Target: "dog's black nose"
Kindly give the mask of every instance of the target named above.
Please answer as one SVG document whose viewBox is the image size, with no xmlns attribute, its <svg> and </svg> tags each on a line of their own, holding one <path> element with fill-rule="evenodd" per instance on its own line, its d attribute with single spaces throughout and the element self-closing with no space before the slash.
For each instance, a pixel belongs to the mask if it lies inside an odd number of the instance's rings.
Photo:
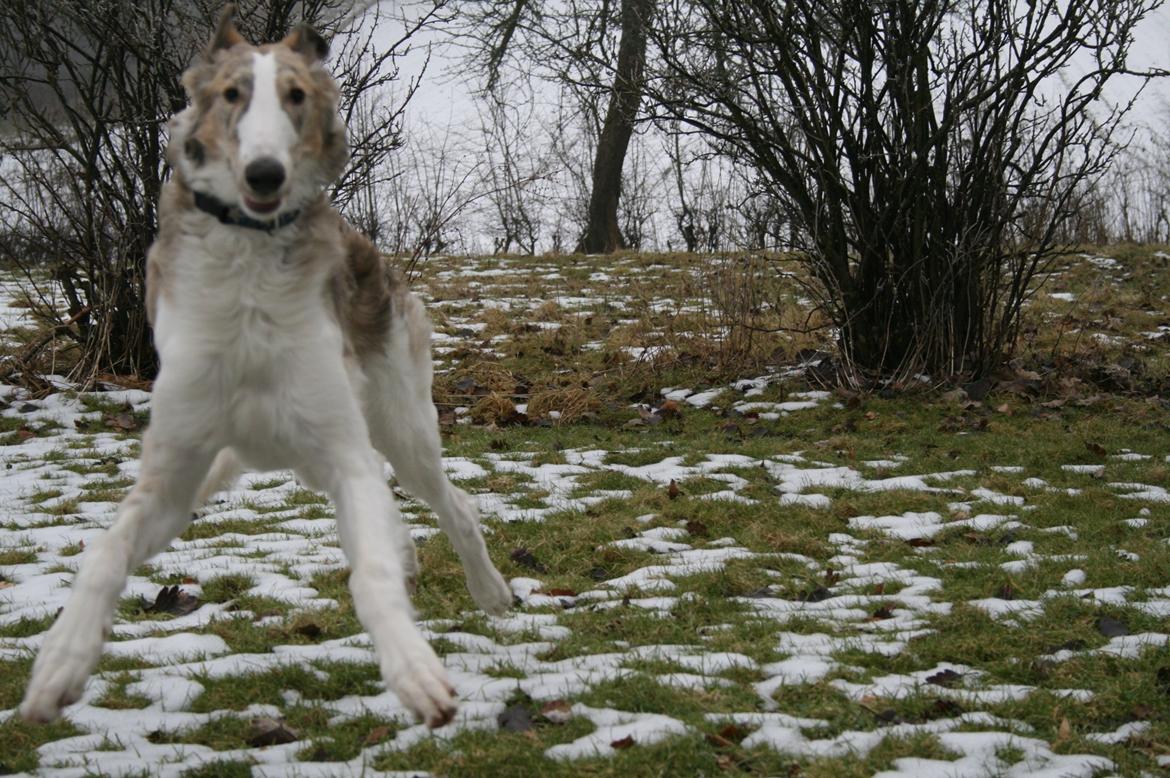
<svg viewBox="0 0 1170 778">
<path fill-rule="evenodd" d="M 267 195 L 275 193 L 281 186 L 285 179 L 285 171 L 283 165 L 273 157 L 263 157 L 250 162 L 245 169 L 245 178 L 250 188 L 258 195 Z"/>
</svg>

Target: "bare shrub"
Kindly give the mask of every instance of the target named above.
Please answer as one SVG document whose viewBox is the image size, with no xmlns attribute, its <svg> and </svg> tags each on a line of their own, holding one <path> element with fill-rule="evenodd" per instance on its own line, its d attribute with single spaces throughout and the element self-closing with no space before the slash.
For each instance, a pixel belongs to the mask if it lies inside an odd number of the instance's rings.
<svg viewBox="0 0 1170 778">
<path fill-rule="evenodd" d="M 837 324 L 842 351 L 860 375 L 903 376 L 925 370 L 941 376 L 989 371 L 1012 351 L 1021 306 L 1033 289 L 1033 281 L 1060 252 L 1058 237 L 1079 203 L 1079 195 L 1105 171 L 1119 147 L 1111 135 L 1126 107 L 1109 108 L 1097 100 L 1106 81 L 1127 70 L 1126 58 L 1135 25 L 1159 3 L 1152 0 L 1078 0 L 1025 4 L 1009 0 L 892 0 L 885 2 L 794 0 L 785 3 L 670 0 L 650 27 L 660 66 L 651 81 L 654 100 L 666 116 L 707 135 L 715 147 L 756 172 L 765 191 L 797 228 L 793 233 L 821 287 L 822 301 Z M 1075 61 L 1088 61 L 1086 72 L 1063 83 L 1056 76 Z"/>
</svg>

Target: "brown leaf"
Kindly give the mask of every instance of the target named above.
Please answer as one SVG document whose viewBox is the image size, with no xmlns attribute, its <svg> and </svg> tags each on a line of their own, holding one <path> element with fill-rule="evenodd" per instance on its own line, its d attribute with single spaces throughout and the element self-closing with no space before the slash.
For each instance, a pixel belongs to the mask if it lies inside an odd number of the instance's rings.
<svg viewBox="0 0 1170 778">
<path fill-rule="evenodd" d="M 554 597 L 576 597 L 578 593 L 572 589 L 564 588 L 551 588 L 542 591 L 543 594 Z"/>
<path fill-rule="evenodd" d="M 620 750 L 627 749 L 633 747 L 635 743 L 633 736 L 627 736 L 623 738 L 612 742 L 611 741 L 610 746 L 615 749 Z"/>
<path fill-rule="evenodd" d="M 391 726 L 379 726 L 372 730 L 366 737 L 363 743 L 364 746 L 372 746 L 382 742 L 393 736 L 395 732 L 395 728 Z"/>
<path fill-rule="evenodd" d="M 521 547 L 513 550 L 510 555 L 511 560 L 524 567 L 539 573 L 544 573 L 548 572 L 548 568 L 542 563 L 526 548 Z"/>
<path fill-rule="evenodd" d="M 181 590 L 178 585 L 167 587 L 162 587 L 153 603 L 149 603 L 141 597 L 142 610 L 147 613 L 165 613 L 178 616 L 185 615 L 199 608 L 202 604 L 198 598 Z"/>
<path fill-rule="evenodd" d="M 539 716 L 549 722 L 556 725 L 562 725 L 568 722 L 573 716 L 570 703 L 562 699 L 546 702 L 540 709 Z"/>
<path fill-rule="evenodd" d="M 1070 739 L 1071 735 L 1071 726 L 1067 717 L 1063 717 L 1058 727 L 1057 736 L 1051 745 L 1055 746 Z"/>
<path fill-rule="evenodd" d="M 141 426 L 133 414 L 127 411 L 123 411 L 115 415 L 107 415 L 103 418 L 103 422 L 106 426 L 111 428 L 129 432 L 138 430 Z"/>
<path fill-rule="evenodd" d="M 666 400 L 655 412 L 663 419 L 679 418 L 682 414 L 681 408 L 678 402 L 674 400 Z"/>
<path fill-rule="evenodd" d="M 962 674 L 950 669 L 945 669 L 930 676 L 925 679 L 927 683 L 944 687 L 950 688 L 956 685 L 962 678 Z"/>
<path fill-rule="evenodd" d="M 251 747 L 263 747 L 293 742 L 299 740 L 299 733 L 287 726 L 284 721 L 265 717 L 252 719 L 250 726 L 247 741 Z"/>
</svg>

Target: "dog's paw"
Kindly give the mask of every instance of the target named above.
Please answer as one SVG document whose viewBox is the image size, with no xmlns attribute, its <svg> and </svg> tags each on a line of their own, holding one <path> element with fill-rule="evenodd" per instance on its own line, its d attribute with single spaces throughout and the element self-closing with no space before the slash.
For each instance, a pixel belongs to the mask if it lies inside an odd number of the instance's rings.
<svg viewBox="0 0 1170 778">
<path fill-rule="evenodd" d="M 485 612 L 491 615 L 499 616 L 507 612 L 513 603 L 513 594 L 510 587 L 499 572 L 493 567 L 489 566 L 486 570 L 467 571 L 468 588 L 476 604 Z"/>
<path fill-rule="evenodd" d="M 42 650 L 36 661 L 19 713 L 24 720 L 36 723 L 48 723 L 58 718 L 62 709 L 80 699 L 94 663 L 88 653 L 68 650 L 56 650 L 47 644 Z"/>
<path fill-rule="evenodd" d="M 455 691 L 449 681 L 445 668 L 426 642 L 419 636 L 417 645 L 408 649 L 394 661 L 383 663 L 382 672 L 387 685 L 393 690 L 403 704 L 431 728 L 437 728 L 451 722 L 456 710 Z"/>
</svg>

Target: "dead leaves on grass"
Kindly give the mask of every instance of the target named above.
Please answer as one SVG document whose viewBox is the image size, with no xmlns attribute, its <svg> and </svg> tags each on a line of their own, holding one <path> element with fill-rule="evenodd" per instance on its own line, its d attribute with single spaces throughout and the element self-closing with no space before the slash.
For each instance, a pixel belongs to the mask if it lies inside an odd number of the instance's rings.
<svg viewBox="0 0 1170 778">
<path fill-rule="evenodd" d="M 174 616 L 181 616 L 192 612 L 200 607 L 203 603 L 197 597 L 181 590 L 177 584 L 169 587 L 164 586 L 159 592 L 153 603 L 140 596 L 139 601 L 143 613 L 153 613 L 168 614 Z"/>
</svg>

